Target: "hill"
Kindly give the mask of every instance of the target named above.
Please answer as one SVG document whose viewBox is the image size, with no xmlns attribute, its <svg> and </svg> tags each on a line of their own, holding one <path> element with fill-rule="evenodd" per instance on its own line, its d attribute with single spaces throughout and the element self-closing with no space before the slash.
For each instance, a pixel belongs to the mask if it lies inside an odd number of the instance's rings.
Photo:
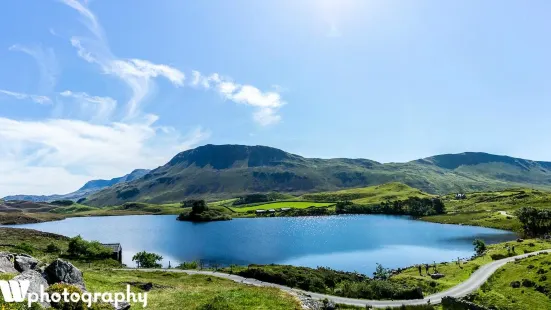
<svg viewBox="0 0 551 310">
<path fill-rule="evenodd" d="M 122 177 L 114 178 L 110 180 L 93 180 L 88 182 L 82 187 L 76 191 L 68 194 L 44 195 L 16 195 L 3 197 L 3 200 L 8 201 L 19 201 L 42 202 L 49 202 L 57 200 L 71 200 L 76 201 L 107 187 L 117 184 L 132 181 L 140 178 L 149 172 L 151 170 L 141 169 L 137 169 Z"/>
<path fill-rule="evenodd" d="M 349 159 L 343 158 L 329 159 L 307 158 L 274 148 L 263 146 L 224 145 L 206 145 L 178 154 L 166 164 L 131 182 L 113 185 L 88 197 L 87 204 L 95 206 L 119 205 L 129 201 L 139 201 L 157 203 L 180 201 L 185 199 L 199 197 L 212 200 L 229 198 L 250 193 L 284 192 L 295 195 L 377 185 L 393 182 L 400 182 L 428 193 L 435 194 L 503 189 L 513 187 L 525 187 L 551 189 L 551 163 L 533 161 L 483 153 L 468 153 L 440 155 L 404 163 L 391 163 L 385 164 L 365 159 Z"/>
</svg>

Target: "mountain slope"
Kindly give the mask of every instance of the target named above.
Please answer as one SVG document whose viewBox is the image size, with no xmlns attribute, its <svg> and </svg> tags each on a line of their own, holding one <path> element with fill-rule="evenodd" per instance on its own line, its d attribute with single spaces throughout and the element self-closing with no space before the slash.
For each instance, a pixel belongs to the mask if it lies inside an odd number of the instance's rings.
<svg viewBox="0 0 551 310">
<path fill-rule="evenodd" d="M 127 183 L 118 184 L 98 192 L 88 197 L 87 204 L 98 206 L 116 205 L 129 201 L 144 201 L 157 203 L 179 201 L 190 198 L 202 197 L 209 199 L 229 198 L 248 193 L 279 191 L 294 194 L 299 194 L 375 185 L 391 182 L 401 182 L 429 193 L 438 194 L 461 191 L 490 190 L 518 186 L 533 187 L 551 189 L 551 163 L 532 161 L 482 153 L 469 153 L 440 155 L 405 163 L 392 163 L 384 164 L 365 159 L 324 159 L 306 158 L 269 147 L 261 146 L 226 145 L 207 145 L 180 153 L 165 165 L 153 170 L 141 178 Z"/>
<path fill-rule="evenodd" d="M 75 201 L 85 197 L 107 187 L 117 184 L 132 181 L 140 178 L 147 174 L 150 170 L 142 169 L 137 169 L 122 177 L 114 178 L 110 180 L 93 180 L 88 182 L 78 190 L 69 194 L 55 195 L 16 195 L 3 197 L 3 200 L 10 201 L 20 201 L 43 202 L 49 202 L 57 200 L 71 200 Z"/>
</svg>

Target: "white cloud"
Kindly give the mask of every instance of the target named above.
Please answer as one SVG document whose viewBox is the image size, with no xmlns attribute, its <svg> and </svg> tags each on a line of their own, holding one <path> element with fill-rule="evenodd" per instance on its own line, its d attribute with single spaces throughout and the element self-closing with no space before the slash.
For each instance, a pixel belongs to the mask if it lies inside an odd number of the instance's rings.
<svg viewBox="0 0 551 310">
<path fill-rule="evenodd" d="M 54 52 L 52 48 L 48 48 L 44 49 L 39 46 L 32 47 L 28 47 L 16 44 L 10 47 L 10 51 L 17 51 L 22 52 L 29 55 L 34 58 L 37 63 L 39 67 L 41 76 L 40 87 L 40 92 L 47 92 L 51 91 L 57 82 L 57 78 L 59 74 L 59 68 L 57 60 Z"/>
<path fill-rule="evenodd" d="M 68 90 L 60 93 L 61 96 L 71 98 L 77 101 L 80 105 L 81 110 L 84 115 L 88 115 L 92 121 L 100 122 L 104 122 L 109 120 L 115 110 L 117 105 L 117 101 L 113 98 L 109 97 L 92 96 L 84 92 L 72 92 Z"/>
<path fill-rule="evenodd" d="M 104 73 L 116 76 L 129 86 L 132 91 L 132 95 L 126 106 L 127 114 L 127 119 L 131 119 L 135 117 L 139 117 L 139 111 L 140 105 L 150 92 L 152 84 L 152 79 L 158 77 L 165 77 L 176 86 L 183 86 L 185 75 L 179 70 L 164 64 L 155 64 L 146 60 L 136 59 L 122 59 L 117 57 L 112 53 L 102 28 L 96 16 L 88 9 L 86 5 L 75 0 L 59 0 L 74 9 L 83 16 L 84 24 L 94 36 L 91 38 L 85 38 L 75 37 L 71 38 L 71 43 L 77 50 L 77 54 L 87 62 L 98 64 Z"/>
<path fill-rule="evenodd" d="M 12 97 L 19 100 L 31 100 L 36 103 L 41 104 L 47 104 L 51 103 L 51 99 L 49 97 L 45 96 L 36 95 L 23 93 L 16 92 L 5 90 L 1 90 L 0 88 L 0 96 L 1 94 Z"/>
<path fill-rule="evenodd" d="M 175 153 L 195 146 L 209 137 L 209 133 L 199 128 L 192 130 L 185 136 L 181 136 L 174 130 L 154 126 L 157 117 L 150 116 L 135 123 L 113 123 L 106 125 L 97 125 L 82 121 L 57 119 L 41 121 L 17 121 L 5 118 L 0 118 L 0 154 L 0 161 L 4 163 L 0 168 L 0 196 L 25 193 L 34 194 L 66 193 L 75 190 L 90 178 L 107 178 L 123 175 L 136 168 L 154 168 L 167 162 Z M 21 183 L 13 180 L 28 180 L 30 185 L 23 181 Z"/>
<path fill-rule="evenodd" d="M 281 116 L 277 112 L 285 103 L 279 93 L 281 89 L 277 88 L 273 91 L 264 92 L 251 85 L 244 85 L 235 83 L 229 79 L 220 77 L 220 75 L 215 73 L 209 76 L 204 76 L 198 71 L 192 71 L 193 78 L 191 85 L 195 87 L 202 87 L 205 89 L 209 89 L 213 88 L 224 98 L 240 104 L 244 104 L 257 108 L 253 115 L 253 119 L 260 125 L 265 126 L 275 124 L 281 120 Z"/>
</svg>

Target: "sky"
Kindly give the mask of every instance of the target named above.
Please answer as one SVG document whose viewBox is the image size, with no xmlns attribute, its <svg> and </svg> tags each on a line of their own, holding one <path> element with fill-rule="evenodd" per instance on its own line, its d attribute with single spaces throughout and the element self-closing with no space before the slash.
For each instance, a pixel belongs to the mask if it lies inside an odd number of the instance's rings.
<svg viewBox="0 0 551 310">
<path fill-rule="evenodd" d="M 90 179 L 119 177 L 137 168 L 156 168 L 179 152 L 204 144 L 239 144 L 272 146 L 307 157 L 337 157 L 366 158 L 383 162 L 402 162 L 444 153 L 479 151 L 551 162 L 550 134 L 551 130 L 551 2 L 546 0 L 518 1 L 508 0 L 466 1 L 328 0 L 143 1 L 139 0 L 10 0 L 0 3 L 0 196 L 16 194 L 63 194 L 76 190 Z"/>
</svg>

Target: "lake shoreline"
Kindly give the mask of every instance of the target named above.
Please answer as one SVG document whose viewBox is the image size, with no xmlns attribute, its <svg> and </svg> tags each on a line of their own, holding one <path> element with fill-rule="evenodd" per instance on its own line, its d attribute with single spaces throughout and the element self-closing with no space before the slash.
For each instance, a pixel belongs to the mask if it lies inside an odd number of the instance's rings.
<svg viewBox="0 0 551 310">
<path fill-rule="evenodd" d="M 41 213 L 28 213 L 20 212 L 23 216 L 16 218 L 12 218 L 6 219 L 3 215 L 14 213 L 0 212 L 0 226 L 10 226 L 60 221 L 71 218 L 100 217 L 127 216 L 141 216 L 154 215 L 158 216 L 167 215 L 174 215 L 177 217 L 181 212 L 157 213 L 152 213 L 135 210 L 109 210 L 99 214 L 63 214 Z M 446 219 L 447 214 L 441 215 L 418 217 L 408 216 L 413 220 L 436 224 L 478 227 L 488 228 L 502 230 L 518 234 L 522 232 L 511 229 L 474 223 L 465 224 L 461 222 L 451 222 Z M 280 218 L 295 218 L 318 217 L 322 217 L 346 215 L 377 215 L 400 216 L 407 216 L 409 215 L 378 214 L 332 214 L 316 215 L 294 216 L 283 216 L 279 215 L 269 216 L 252 216 L 244 214 L 235 216 L 235 213 L 231 216 L 236 219 L 244 218 L 251 219 Z M 208 221 L 201 223 L 208 223 Z"/>
<path fill-rule="evenodd" d="M 153 216 L 115 214 L 110 216 L 68 218 L 64 221 L 50 222 L 4 227 L 27 228 L 70 236 L 82 235 L 83 238 L 108 243 L 122 243 L 126 263 L 131 265 L 130 257 L 137 252 L 144 250 L 158 253 L 166 258 L 163 264 L 200 260 L 225 266 L 256 264 L 284 264 L 300 266 L 326 266 L 339 270 L 371 272 L 377 261 L 384 261 L 391 268 L 407 266 L 419 260 L 429 262 L 472 256 L 472 239 L 482 239 L 491 244 L 516 239 L 518 235 L 507 231 L 470 226 L 446 225 L 415 220 L 409 216 L 381 215 L 346 215 L 319 217 L 267 218 L 263 221 L 249 218 L 237 218 L 232 221 L 197 223 L 177 221 L 175 215 Z M 411 258 L 398 254 L 407 252 Z"/>
</svg>

